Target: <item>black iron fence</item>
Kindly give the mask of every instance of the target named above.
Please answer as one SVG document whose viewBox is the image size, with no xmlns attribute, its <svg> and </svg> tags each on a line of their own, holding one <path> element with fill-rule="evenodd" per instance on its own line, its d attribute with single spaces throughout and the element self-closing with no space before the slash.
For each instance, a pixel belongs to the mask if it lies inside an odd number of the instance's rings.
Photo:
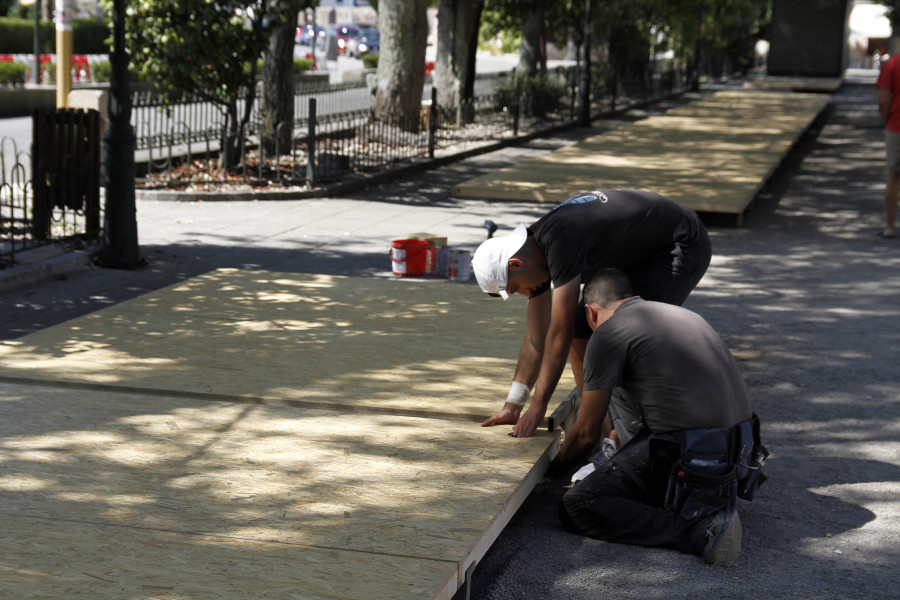
<svg viewBox="0 0 900 600">
<path fill-rule="evenodd" d="M 277 185 L 311 187 L 351 176 L 361 176 L 416 160 L 574 121 L 576 114 L 579 78 L 576 67 L 553 69 L 545 84 L 517 80 L 510 72 L 477 77 L 474 97 L 456 115 L 442 114 L 434 102 L 435 91 L 429 77 L 423 89 L 422 113 L 407 123 L 383 123 L 372 118 L 370 89 L 365 82 L 330 85 L 326 83 L 302 83 L 296 87 L 293 123 L 281 122 L 278 130 L 291 127 L 291 148 L 270 148 L 268 154 L 260 143 L 261 120 L 258 106 L 251 107 L 251 120 L 239 131 L 239 162 L 227 171 L 218 164 L 219 152 L 224 136 L 222 115 L 199 97 L 183 97 L 164 109 L 150 91 L 134 94 L 133 118 L 137 139 L 137 163 L 142 166 L 138 185 L 148 188 L 192 187 L 211 190 L 223 184 L 242 183 L 260 186 Z M 602 81 L 593 85 L 591 113 L 597 116 L 684 90 L 688 83 L 683 73 L 671 70 L 649 74 L 635 82 Z"/>
<path fill-rule="evenodd" d="M 4 136 L 0 141 L 0 269 L 14 263 L 16 253 L 35 245 L 32 226 L 32 204 L 33 192 L 30 171 L 30 155 L 27 150 L 18 148 L 14 138 Z"/>
</svg>

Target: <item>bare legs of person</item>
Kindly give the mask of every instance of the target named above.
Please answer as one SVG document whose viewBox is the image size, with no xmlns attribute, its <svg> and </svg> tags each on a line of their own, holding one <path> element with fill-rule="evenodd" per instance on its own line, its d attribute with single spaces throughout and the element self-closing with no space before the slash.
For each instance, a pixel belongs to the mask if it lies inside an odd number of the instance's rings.
<svg viewBox="0 0 900 600">
<path fill-rule="evenodd" d="M 898 209 L 898 202 L 900 202 L 900 173 L 889 172 L 884 196 L 885 212 L 885 225 L 881 234 L 882 237 L 891 238 L 895 237 L 895 226 Z"/>
</svg>

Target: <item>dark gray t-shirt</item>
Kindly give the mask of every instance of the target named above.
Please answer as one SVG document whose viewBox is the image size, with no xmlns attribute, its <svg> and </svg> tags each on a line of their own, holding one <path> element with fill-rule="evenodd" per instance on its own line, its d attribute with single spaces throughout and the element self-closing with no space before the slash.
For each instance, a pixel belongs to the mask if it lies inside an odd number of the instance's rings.
<svg viewBox="0 0 900 600">
<path fill-rule="evenodd" d="M 593 273 L 602 268 L 611 267 L 619 269 L 627 274 L 659 260 L 692 262 L 690 249 L 699 242 L 704 229 L 696 214 L 691 210 L 659 194 L 638 190 L 611 189 L 588 192 L 573 197 L 558 205 L 529 228 L 537 244 L 547 259 L 550 276 L 554 286 L 559 287 L 580 274 L 585 282 Z M 687 272 L 693 271 L 694 264 L 678 264 Z"/>
<path fill-rule="evenodd" d="M 622 303 L 612 317 L 595 330 L 588 343 L 584 364 L 585 390 L 621 387 L 626 390 L 634 406 L 643 416 L 644 423 L 654 433 L 686 429 L 730 427 L 751 417 L 752 405 L 741 373 L 731 353 L 713 329 L 702 317 L 684 308 L 634 297 Z"/>
</svg>

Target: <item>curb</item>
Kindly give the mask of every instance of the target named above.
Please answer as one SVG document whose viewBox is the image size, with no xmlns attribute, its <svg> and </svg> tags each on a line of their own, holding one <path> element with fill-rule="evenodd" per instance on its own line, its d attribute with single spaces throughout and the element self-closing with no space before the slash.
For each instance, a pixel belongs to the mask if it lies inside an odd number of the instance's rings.
<svg viewBox="0 0 900 600">
<path fill-rule="evenodd" d="M 46 259 L 40 259 L 23 263 L 0 271 L 0 294 L 16 289 L 53 277 L 61 277 L 81 269 L 91 264 L 95 255 L 95 250 L 77 250 L 73 251 L 62 251 L 59 255 Z"/>
</svg>

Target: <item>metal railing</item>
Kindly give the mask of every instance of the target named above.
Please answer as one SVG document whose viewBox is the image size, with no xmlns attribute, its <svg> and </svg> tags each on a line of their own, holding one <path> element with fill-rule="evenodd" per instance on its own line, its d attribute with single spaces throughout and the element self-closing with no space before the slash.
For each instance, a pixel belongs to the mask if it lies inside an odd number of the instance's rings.
<svg viewBox="0 0 900 600">
<path fill-rule="evenodd" d="M 38 244 L 32 233 L 32 205 L 33 191 L 29 168 L 31 159 L 30 155 L 26 150 L 18 148 L 15 140 L 9 137 L 3 137 L 0 141 L 0 269 L 15 263 L 15 254 Z"/>
<path fill-rule="evenodd" d="M 460 109 L 463 123 L 456 123 L 456 115 L 442 115 L 434 100 L 436 93 L 430 79 L 425 82 L 422 113 L 410 124 L 386 124 L 371 118 L 371 94 L 364 82 L 335 85 L 305 83 L 296 88 L 294 121 L 277 126 L 292 129 L 290 148 L 275 147 L 270 157 L 259 141 L 260 120 L 258 107 L 253 106 L 251 120 L 238 134 L 239 161 L 236 169 L 224 170 L 217 167 L 223 116 L 200 96 L 186 97 L 165 107 L 157 95 L 144 91 L 135 92 L 132 119 L 137 139 L 135 161 L 139 168 L 138 185 L 145 187 L 209 186 L 209 190 L 228 183 L 274 186 L 314 186 L 347 178 L 359 178 L 420 159 L 451 153 L 575 121 L 579 79 L 575 68 L 554 70 L 552 76 L 566 91 L 556 104 L 537 115 L 529 96 L 519 88 L 511 94 L 515 80 L 510 74 L 494 74 L 475 79 L 475 97 Z M 14 139 L 3 137 L 0 141 L 0 269 L 14 263 L 16 253 L 53 242 L 96 239 L 102 206 L 98 203 L 50 202 L 44 214 L 35 204 L 36 188 L 31 173 L 33 158 L 26 149 L 17 148 Z M 683 72 L 657 72 L 638 81 L 597 83 L 591 93 L 593 118 L 684 90 L 689 85 Z"/>
<path fill-rule="evenodd" d="M 469 116 L 464 123 L 456 123 L 456 115 L 443 115 L 433 108 L 434 87 L 429 77 L 423 89 L 423 110 L 418 122 L 400 126 L 381 123 L 371 118 L 371 92 L 364 82 L 330 85 L 326 83 L 303 83 L 296 86 L 293 123 L 281 122 L 278 129 L 292 127 L 291 148 L 275 148 L 275 156 L 266 156 L 259 139 L 260 127 L 259 106 L 252 107 L 250 121 L 239 132 L 239 165 L 228 172 L 216 166 L 224 121 L 218 111 L 191 106 L 203 101 L 197 97 L 184 97 L 164 110 L 158 100 L 146 91 L 134 94 L 133 119 L 138 140 L 136 163 L 145 165 L 139 184 L 144 187 L 203 186 L 207 190 L 219 184 L 241 182 L 253 185 L 285 185 L 310 187 L 351 175 L 360 176 L 439 153 L 447 149 L 498 140 L 574 121 L 578 94 L 578 76 L 575 68 L 558 68 L 549 75 L 564 92 L 555 105 L 537 113 L 527 89 L 516 87 L 513 74 L 493 74 L 475 79 L 475 97 L 461 110 Z M 686 89 L 687 82 L 683 74 L 670 71 L 653 74 L 637 82 L 602 82 L 593 88 L 591 113 L 599 115 Z"/>
</svg>

